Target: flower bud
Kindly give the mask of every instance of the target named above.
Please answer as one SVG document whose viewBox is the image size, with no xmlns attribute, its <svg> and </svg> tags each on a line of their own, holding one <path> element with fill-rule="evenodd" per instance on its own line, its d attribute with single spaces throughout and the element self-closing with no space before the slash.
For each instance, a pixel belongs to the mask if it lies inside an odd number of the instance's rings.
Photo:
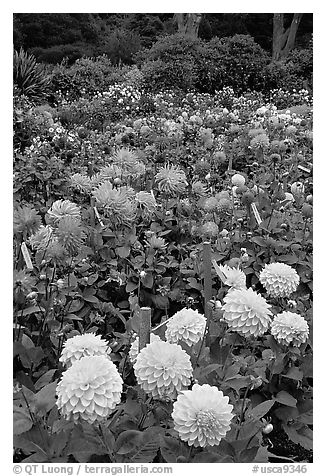
<svg viewBox="0 0 326 476">
<path fill-rule="evenodd" d="M 302 215 L 307 219 L 312 217 L 313 215 L 313 208 L 310 204 L 306 203 L 304 203 L 302 207 Z"/>
<path fill-rule="evenodd" d="M 268 424 L 263 428 L 262 433 L 266 435 L 272 432 L 273 430 L 273 426 L 272 424 Z"/>
</svg>

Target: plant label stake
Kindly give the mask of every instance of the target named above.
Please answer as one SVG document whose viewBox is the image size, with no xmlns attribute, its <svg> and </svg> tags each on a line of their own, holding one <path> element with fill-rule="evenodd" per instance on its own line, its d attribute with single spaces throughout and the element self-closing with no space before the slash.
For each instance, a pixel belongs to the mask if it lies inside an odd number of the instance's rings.
<svg viewBox="0 0 326 476">
<path fill-rule="evenodd" d="M 311 173 L 311 170 L 301 165 L 298 165 L 298 169 L 299 169 L 309 174 Z"/>
<path fill-rule="evenodd" d="M 96 206 L 93 207 L 93 208 L 96 216 L 102 228 L 103 227 L 104 227 L 103 221 L 102 221 Z"/>
<path fill-rule="evenodd" d="M 140 320 L 139 341 L 139 351 L 141 351 L 150 341 L 151 319 L 151 308 L 147 307 L 144 307 L 140 308 Z"/>
<path fill-rule="evenodd" d="M 205 315 L 208 320 L 210 312 L 210 307 L 208 304 L 212 297 L 212 278 L 211 267 L 212 263 L 211 256 L 211 244 L 209 241 L 203 243 L 203 256 L 204 278 L 204 291 L 205 311 Z"/>
<path fill-rule="evenodd" d="M 25 242 L 22 242 L 21 246 L 21 250 L 23 255 L 23 257 L 25 261 L 27 269 L 32 270 L 33 270 L 33 267 L 31 259 Z"/>
<path fill-rule="evenodd" d="M 255 203 L 251 203 L 251 208 L 255 217 L 257 223 L 259 226 L 262 222 L 262 220 L 259 213 Z"/>
</svg>

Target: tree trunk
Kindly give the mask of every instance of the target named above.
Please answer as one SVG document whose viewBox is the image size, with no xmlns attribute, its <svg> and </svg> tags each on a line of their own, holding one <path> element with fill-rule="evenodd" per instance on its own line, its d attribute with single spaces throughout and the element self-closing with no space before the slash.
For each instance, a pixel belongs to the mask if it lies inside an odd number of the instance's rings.
<svg viewBox="0 0 326 476">
<path fill-rule="evenodd" d="M 284 13 L 275 13 L 273 19 L 273 46 L 272 59 L 275 61 L 285 58 L 294 47 L 295 43 L 296 36 L 301 19 L 303 15 L 302 13 L 295 13 L 292 20 L 291 24 L 286 30 L 284 27 Z"/>
<path fill-rule="evenodd" d="M 198 34 L 199 27 L 202 17 L 202 13 L 175 13 L 175 19 L 177 23 L 178 27 L 178 32 L 187 35 L 197 38 Z"/>
</svg>

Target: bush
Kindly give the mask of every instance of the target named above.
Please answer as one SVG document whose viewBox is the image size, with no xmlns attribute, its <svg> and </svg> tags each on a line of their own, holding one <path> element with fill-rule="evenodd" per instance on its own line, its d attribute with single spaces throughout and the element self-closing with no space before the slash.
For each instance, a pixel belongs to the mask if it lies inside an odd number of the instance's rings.
<svg viewBox="0 0 326 476">
<path fill-rule="evenodd" d="M 193 88 L 201 92 L 213 93 L 225 86 L 230 86 L 237 92 L 249 90 L 262 90 L 264 86 L 264 76 L 262 72 L 269 61 L 269 56 L 250 36 L 242 35 L 236 35 L 232 37 L 216 38 L 207 43 L 184 35 L 177 34 L 160 38 L 150 49 L 144 50 L 136 55 L 136 59 L 143 62 L 142 66 L 145 82 L 151 87 L 153 80 L 156 88 L 170 88 L 178 87 L 184 90 Z"/>
<path fill-rule="evenodd" d="M 18 93 L 26 96 L 33 100 L 37 100 L 47 95 L 49 86 L 51 81 L 51 76 L 47 75 L 43 66 L 37 63 L 35 57 L 26 53 L 21 47 L 20 52 L 14 51 L 13 64 L 13 79 Z"/>
<path fill-rule="evenodd" d="M 204 43 L 199 39 L 179 34 L 162 36 L 150 49 L 144 50 L 136 55 L 136 60 L 142 63 L 142 72 L 144 76 L 145 88 L 149 89 L 154 88 L 154 90 L 165 89 L 180 89 L 184 91 L 191 89 L 195 89 L 198 82 L 198 68 L 204 53 Z"/>
<path fill-rule="evenodd" d="M 125 64 L 129 64 L 129 65 L 134 63 L 133 56 L 140 48 L 141 44 L 139 35 L 137 33 L 127 30 L 115 29 L 106 36 L 104 44 L 101 48 L 102 52 L 106 54 L 112 63 L 112 64 L 117 65 L 122 63 Z"/>
<path fill-rule="evenodd" d="M 89 58 L 85 57 L 78 60 L 68 68 L 67 61 L 63 61 L 60 65 L 56 65 L 53 69 L 52 91 L 55 92 L 60 90 L 62 94 L 67 95 L 72 99 L 76 99 L 84 95 L 94 96 L 98 91 L 102 92 L 108 89 L 110 85 L 123 81 L 125 73 L 129 71 L 128 67 L 120 68 L 114 67 L 109 59 L 105 54 L 96 58 Z"/>
<path fill-rule="evenodd" d="M 248 35 L 234 35 L 233 37 L 215 38 L 207 44 L 207 56 L 209 59 L 209 67 L 208 71 L 211 75 L 211 85 L 217 90 L 229 85 L 237 92 L 242 92 L 248 90 L 262 90 L 264 86 L 264 77 L 262 73 L 263 70 L 270 60 L 268 54 Z"/>
<path fill-rule="evenodd" d="M 281 61 L 275 61 L 266 66 L 264 71 L 265 79 L 265 86 L 266 90 L 275 89 L 283 89 L 291 92 L 294 89 L 299 90 L 303 88 L 312 88 L 312 79 L 313 61 L 312 50 L 308 49 L 296 50 L 298 49 L 292 51 L 286 59 Z"/>
</svg>

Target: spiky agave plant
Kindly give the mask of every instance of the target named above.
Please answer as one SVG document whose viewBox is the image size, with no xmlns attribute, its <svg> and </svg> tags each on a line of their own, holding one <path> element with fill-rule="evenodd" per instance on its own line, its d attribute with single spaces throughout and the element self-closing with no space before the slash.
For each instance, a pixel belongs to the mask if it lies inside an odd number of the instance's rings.
<svg viewBox="0 0 326 476">
<path fill-rule="evenodd" d="M 32 99 L 38 99 L 46 93 L 51 81 L 51 77 L 46 72 L 44 67 L 40 64 L 38 64 L 34 56 L 27 53 L 21 48 L 19 52 L 15 50 L 13 58 L 13 77 L 14 83 L 17 87 L 20 93 Z"/>
</svg>

